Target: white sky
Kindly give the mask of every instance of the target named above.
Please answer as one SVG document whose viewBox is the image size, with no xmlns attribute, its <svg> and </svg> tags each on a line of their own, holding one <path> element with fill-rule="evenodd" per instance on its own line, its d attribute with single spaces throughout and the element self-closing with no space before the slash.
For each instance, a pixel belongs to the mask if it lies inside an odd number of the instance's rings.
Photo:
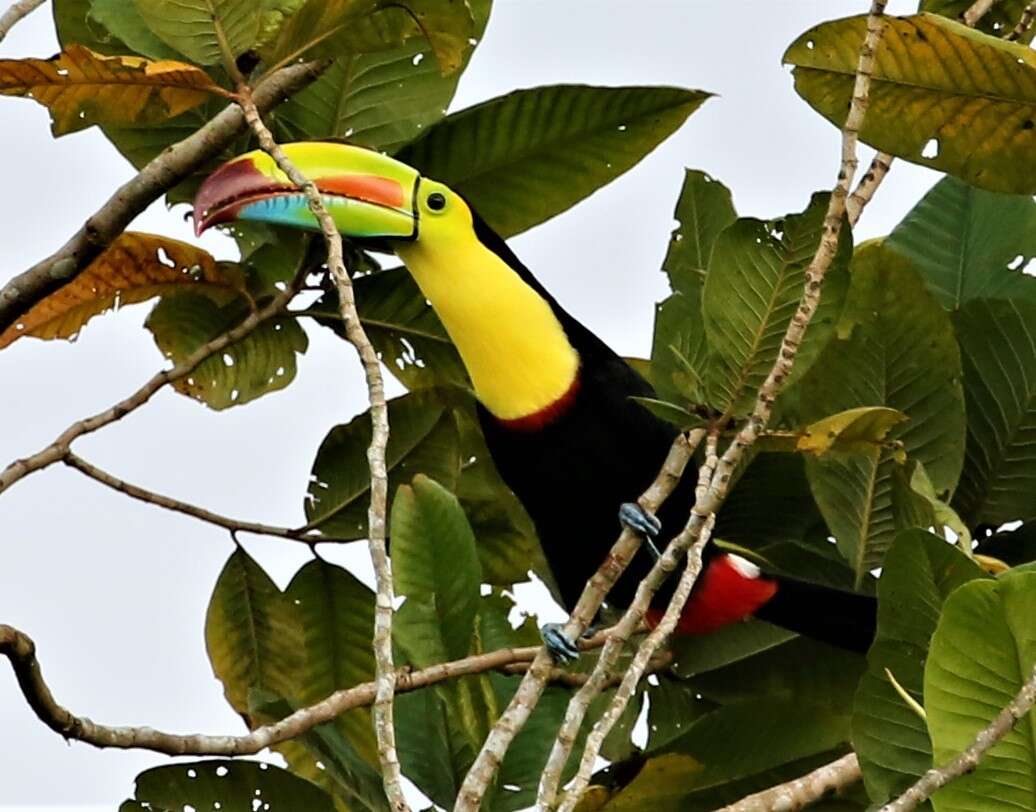
<svg viewBox="0 0 1036 812">
<path fill-rule="evenodd" d="M 454 110 L 520 87 L 557 83 L 680 85 L 719 93 L 641 165 L 573 210 L 513 241 L 517 252 L 566 307 L 624 355 L 648 354 L 655 302 L 667 294 L 661 266 L 684 166 L 705 169 L 731 187 L 741 215 L 773 216 L 803 209 L 814 190 L 831 187 L 837 167 L 838 133 L 797 98 L 779 56 L 794 37 L 819 20 L 865 12 L 867 0 L 681 0 L 498 0 L 486 36 L 461 84 Z M 0 618 L 35 638 L 45 675 L 58 701 L 81 715 L 109 724 L 143 724 L 183 732 L 244 732 L 211 672 L 203 646 L 203 618 L 214 580 L 232 547 L 226 532 L 125 498 L 59 465 L 22 481 L 0 499 Z M 236 517 L 283 525 L 297 525 L 313 455 L 329 428 L 362 411 L 365 395 L 352 349 L 323 329 L 312 329 L 310 347 L 289 390 L 219 414 L 166 390 L 139 412 L 75 445 L 78 453 L 123 478 Z M 45 446 L 71 422 L 125 397 L 161 366 L 161 357 L 142 326 L 147 304 L 92 321 L 76 345 L 22 340 L 0 354 L 0 466 Z M 52 141 L 46 111 L 27 100 L 0 99 L 0 282 L 56 249 L 132 170 L 95 129 Z M 104 804 L 111 809 L 132 793 L 134 775 L 166 759 L 146 752 L 99 751 L 82 744 L 68 745 L 38 722 L 24 703 L 7 664 L 0 661 L 0 805 Z M 930 170 L 898 163 L 856 232 L 859 239 L 886 233 L 937 178 Z M 0 57 L 48 56 L 56 51 L 48 5 L 19 25 L 0 47 Z M 308 554 L 304 547 L 274 539 L 247 539 L 246 546 L 283 585 Z M 192 240 L 181 208 L 169 214 L 159 202 L 133 223 L 133 228 Z M 363 544 L 330 555 L 366 577 L 369 571 Z M 223 256 L 233 257 L 229 241 L 213 234 L 202 242 Z M 917 3 L 892 0 L 890 13 L 910 13 Z M 533 595 L 525 606 L 534 610 L 543 600 Z"/>
</svg>

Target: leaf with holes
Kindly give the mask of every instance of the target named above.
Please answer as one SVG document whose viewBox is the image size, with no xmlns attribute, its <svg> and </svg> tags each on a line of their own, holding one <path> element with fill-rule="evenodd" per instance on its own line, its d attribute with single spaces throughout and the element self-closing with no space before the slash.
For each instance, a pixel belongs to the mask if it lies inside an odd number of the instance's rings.
<svg viewBox="0 0 1036 812">
<path fill-rule="evenodd" d="M 150 29 L 159 39 L 197 63 L 203 65 L 214 65 L 226 59 L 232 60 L 255 45 L 260 31 L 260 5 L 253 0 L 179 0 L 175 4 L 164 0 L 132 0 L 141 16 Z"/>
<path fill-rule="evenodd" d="M 305 508 L 309 525 L 327 535 L 342 540 L 361 539 L 366 537 L 370 479 L 366 459 L 367 450 L 371 440 L 370 413 L 364 413 L 345 424 L 332 429 L 321 444 L 314 463 Z M 386 455 L 390 500 L 399 485 L 410 482 L 417 473 L 424 473 L 450 490 L 454 490 L 460 471 L 459 443 L 455 418 L 434 390 L 423 390 L 389 401 L 390 436 Z"/>
<path fill-rule="evenodd" d="M 936 14 L 919 14 L 910 17 L 884 17 L 884 34 L 878 47 L 870 92 L 870 101 L 860 133 L 861 141 L 903 159 L 944 171 L 978 187 L 994 191 L 1030 195 L 1036 192 L 1036 56 L 1030 48 L 983 34 Z M 854 83 L 858 53 L 865 36 L 867 19 L 865 15 L 823 23 L 800 35 L 784 54 L 784 62 L 794 65 L 795 89 L 811 106 L 840 128 L 844 123 Z"/>
<path fill-rule="evenodd" d="M 1036 203 L 1029 195 L 1007 195 L 977 189 L 951 177 L 946 177 L 933 187 L 886 239 L 886 246 L 911 260 L 944 307 L 955 310 L 974 298 L 1021 298 L 1036 302 L 1036 280 L 1022 271 L 1036 255 Z"/>
<path fill-rule="evenodd" d="M 261 799 L 261 807 L 276 810 L 294 809 L 309 812 L 335 812 L 335 806 L 331 798 L 314 785 L 275 765 L 241 760 L 205 760 L 158 767 L 140 773 L 137 777 L 134 798 L 120 805 L 120 812 L 136 812 L 141 809 L 156 812 L 180 812 L 185 809 L 205 810 L 220 809 L 230 812 L 241 812 L 255 808 L 256 799 Z"/>
<path fill-rule="evenodd" d="M 402 160 L 460 193 L 501 236 L 510 237 L 559 214 L 634 166 L 685 121 L 711 94 L 700 91 L 666 87 L 600 87 L 561 85 L 516 91 L 451 115 L 397 155 Z"/>
<path fill-rule="evenodd" d="M 679 224 L 672 233 L 663 266 L 673 291 L 689 292 L 704 285 L 713 247 L 720 233 L 735 221 L 737 216 L 729 189 L 706 173 L 698 170 L 687 169 L 681 191 L 674 214 Z"/>
<path fill-rule="evenodd" d="M 704 291 L 703 312 L 709 355 L 706 373 L 706 386 L 710 405 L 720 411 L 742 414 L 753 409 L 756 393 L 776 361 L 783 337 L 803 295 L 807 268 L 819 244 L 828 203 L 827 194 L 817 194 L 803 213 L 767 222 L 755 219 L 741 219 L 723 231 L 715 241 Z M 843 228 L 837 254 L 825 278 L 823 297 L 796 359 L 792 380 L 806 372 L 833 333 L 849 285 L 848 266 L 851 253 L 851 235 Z"/>
<path fill-rule="evenodd" d="M 917 701 L 922 702 L 923 675 L 930 639 L 936 628 L 944 601 L 957 587 L 974 579 L 987 577 L 977 565 L 943 539 L 922 529 L 901 531 L 885 558 L 883 574 L 878 583 L 878 623 L 875 641 L 868 655 L 868 669 L 859 685 L 853 709 L 853 745 L 860 758 L 865 781 L 872 800 L 881 803 L 896 797 L 932 766 L 931 747 L 924 722 L 898 694 L 889 679 L 886 669 Z"/>
<path fill-rule="evenodd" d="M 995 0 L 977 23 L 977 29 L 997 37 L 1003 37 L 1018 25 L 1030 0 Z M 936 13 L 952 19 L 960 19 L 966 11 L 974 5 L 974 0 L 921 0 L 920 11 Z M 1027 43 L 1032 39 L 1034 32 L 1031 26 L 1024 32 L 1019 41 Z"/>
<path fill-rule="evenodd" d="M 1036 669 L 1036 640 L 1032 622 L 1036 614 L 1036 572 L 1010 572 L 995 580 L 977 580 L 960 587 L 947 599 L 932 641 L 924 675 L 924 695 L 935 764 L 944 764 L 971 745 L 977 735 L 1011 701 Z M 938 791 L 932 799 L 936 812 L 1000 812 L 1006 808 L 1031 809 L 1036 801 L 1036 717 L 1029 712 L 983 758 L 976 768 Z"/>
<path fill-rule="evenodd" d="M 206 614 L 205 637 L 209 658 L 217 678 L 223 683 L 225 696 L 234 709 L 247 717 L 250 709 L 249 693 L 259 689 L 285 698 L 293 695 L 302 661 L 302 631 L 291 605 L 258 563 L 239 547 L 229 558 L 218 578 Z"/>
<path fill-rule="evenodd" d="M 309 140 L 343 136 L 352 143 L 393 153 L 444 116 L 456 90 L 460 71 L 443 77 L 429 44 L 415 39 L 391 50 L 368 54 L 348 54 L 341 56 L 313 83 L 278 108 L 276 123 L 287 136 L 286 140 Z M 489 15 L 491 0 L 480 0 L 471 4 L 475 19 L 475 38 L 481 38 Z"/>
<path fill-rule="evenodd" d="M 0 60 L 0 95 L 32 98 L 49 109 L 52 117 L 52 132 L 56 137 L 99 123 L 118 125 L 148 125 L 164 121 L 202 104 L 211 94 L 223 92 L 206 73 L 193 65 L 175 61 L 152 61 L 134 56 L 109 57 L 96 53 L 81 45 L 71 44 L 57 56 L 49 59 Z"/>
<path fill-rule="evenodd" d="M 295 377 L 297 355 L 305 353 L 309 339 L 292 315 L 267 320 L 245 337 L 198 365 L 189 375 L 174 382 L 173 386 L 180 392 L 218 410 L 241 405 L 288 386 Z M 163 354 L 175 363 L 179 363 L 206 344 L 241 323 L 251 312 L 250 303 L 241 296 L 222 305 L 205 296 L 183 293 L 164 297 L 149 315 L 145 323 Z"/>
<path fill-rule="evenodd" d="M 964 448 L 964 409 L 959 352 L 950 321 L 909 262 L 879 243 L 868 243 L 857 250 L 852 267 L 852 284 L 839 337 L 830 342 L 799 389 L 800 416 L 805 423 L 839 411 L 865 406 L 880 406 L 900 411 L 909 418 L 891 431 L 888 438 L 899 443 L 908 456 L 923 463 L 938 495 L 954 491 L 961 468 Z M 894 474 L 901 451 L 875 452 L 845 457 L 828 456 L 806 460 L 811 490 L 842 552 L 860 579 L 881 562 L 897 531 L 919 519 L 902 506 L 912 504 L 906 488 L 897 489 Z"/>
<path fill-rule="evenodd" d="M 1019 519 L 1025 520 L 1036 517 L 1036 347 L 1036 304 L 1025 301 L 976 300 L 967 304 L 956 317 L 956 324 L 964 368 L 964 390 L 967 401 L 968 437 L 964 469 L 953 504 L 970 524 L 985 523 L 996 525 Z"/>
<path fill-rule="evenodd" d="M 91 318 L 102 313 L 175 291 L 197 291 L 220 301 L 226 301 L 236 295 L 232 279 L 226 276 L 208 253 L 192 245 L 161 236 L 126 231 L 121 235 L 76 278 L 39 302 L 20 319 L 0 335 L 0 348 L 6 347 L 22 336 L 32 336 L 43 339 L 75 338 Z"/>
</svg>

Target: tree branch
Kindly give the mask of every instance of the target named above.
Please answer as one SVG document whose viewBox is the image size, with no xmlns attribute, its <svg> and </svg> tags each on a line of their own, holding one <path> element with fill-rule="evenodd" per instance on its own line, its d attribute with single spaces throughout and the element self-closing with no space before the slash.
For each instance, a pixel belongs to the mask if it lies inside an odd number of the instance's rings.
<svg viewBox="0 0 1036 812">
<path fill-rule="evenodd" d="M 552 658 L 545 648 L 541 648 L 507 707 L 490 732 L 479 754 L 464 779 L 454 808 L 455 812 L 471 812 L 478 809 L 482 798 L 493 779 L 510 744 L 529 718 L 546 685 L 553 666 Z M 641 543 L 641 536 L 625 528 L 602 564 L 586 585 L 564 628 L 565 636 L 576 641 L 591 622 L 606 595 L 628 565 Z M 676 438 L 657 477 L 637 502 L 644 508 L 654 513 L 679 482 L 685 468 L 704 435 L 704 430 L 698 429 L 686 436 L 681 435 Z"/>
<path fill-rule="evenodd" d="M 1036 0 L 1034 0 L 1025 7 L 1017 25 L 1004 38 L 1009 41 L 1018 41 L 1028 33 L 1033 24 L 1034 19 L 1036 19 Z"/>
<path fill-rule="evenodd" d="M 0 17 L 0 41 L 1 43 L 13 27 L 21 20 L 43 4 L 44 0 L 19 0 L 11 5 Z"/>
<path fill-rule="evenodd" d="M 344 265 L 342 239 L 315 185 L 291 163 L 263 122 L 247 86 L 240 85 L 240 102 L 249 125 L 258 138 L 261 148 L 272 157 L 280 168 L 306 195 L 310 209 L 318 221 L 328 249 L 328 265 L 338 290 L 341 314 L 347 339 L 356 349 L 364 370 L 369 397 L 372 426 L 372 439 L 367 454 L 371 480 L 371 499 L 368 515 L 368 542 L 376 579 L 375 624 L 373 642 L 376 665 L 377 695 L 372 709 L 384 785 L 387 796 L 395 812 L 410 812 L 402 788 L 402 774 L 395 742 L 393 699 L 397 675 L 394 667 L 391 635 L 394 595 L 391 567 L 386 547 L 387 475 L 385 453 L 389 435 L 388 413 L 380 360 L 364 329 L 357 312 L 352 283 Z"/>
<path fill-rule="evenodd" d="M 306 275 L 301 269 L 289 286 L 258 311 L 253 311 L 237 326 L 206 343 L 181 362 L 170 369 L 159 372 L 132 394 L 108 409 L 73 423 L 48 446 L 31 456 L 13 462 L 0 472 L 0 494 L 27 475 L 63 460 L 69 455 L 72 441 L 119 420 L 146 403 L 166 385 L 187 376 L 203 361 L 248 335 L 264 322 L 282 313 L 296 294 Z"/>
<path fill-rule="evenodd" d="M 883 806 L 879 812 L 909 812 L 925 801 L 940 788 L 974 770 L 986 754 L 1011 731 L 1018 720 L 1031 711 L 1036 704 L 1036 667 L 1031 676 L 1011 702 L 976 737 L 972 744 L 957 757 L 943 767 L 930 769 L 919 780 L 897 799 Z"/>
<path fill-rule="evenodd" d="M 981 18 L 982 18 L 998 0 L 976 0 L 962 15 L 963 22 L 970 27 L 974 27 Z"/>
<path fill-rule="evenodd" d="M 120 479 L 90 463 L 69 450 L 63 457 L 61 461 L 92 479 L 108 487 L 132 498 L 192 517 L 228 530 L 232 535 L 241 532 L 278 537 L 311 545 L 323 542 L 333 542 L 337 539 L 320 535 L 304 528 L 291 529 L 232 519 L 193 505 L 145 489 Z"/>
<path fill-rule="evenodd" d="M 796 812 L 860 781 L 862 776 L 856 753 L 850 753 L 799 778 L 746 797 L 738 802 L 724 807 L 716 812 L 784 812 Z"/>
<path fill-rule="evenodd" d="M 891 167 L 894 157 L 886 152 L 878 152 L 874 157 L 868 169 L 850 196 L 846 204 L 846 215 L 850 226 L 854 228 L 864 209 L 880 186 Z"/>
<path fill-rule="evenodd" d="M 73 280 L 142 212 L 155 200 L 230 145 L 247 125 L 237 104 L 231 104 L 192 135 L 164 150 L 117 190 L 58 251 L 7 282 L 0 291 L 0 333 L 14 323 L 42 299 Z M 316 79 L 327 66 L 327 62 L 308 62 L 287 67 L 268 76 L 255 91 L 255 103 L 261 111 L 269 110 Z"/>
<path fill-rule="evenodd" d="M 9 659 L 24 697 L 39 719 L 50 728 L 67 739 L 81 741 L 99 748 L 144 749 L 170 755 L 225 756 L 253 755 L 268 747 L 299 736 L 316 726 L 330 721 L 349 709 L 373 705 L 377 696 L 377 683 L 372 681 L 338 691 L 317 703 L 300 709 L 276 723 L 259 727 L 247 734 L 238 736 L 193 734 L 181 735 L 160 731 L 147 727 L 115 727 L 102 725 L 76 715 L 57 703 L 43 678 L 34 643 L 28 636 L 13 627 L 0 624 L 0 653 Z M 418 671 L 400 670 L 397 676 L 397 692 L 408 692 L 463 676 L 497 670 L 512 674 L 514 669 L 527 667 L 541 647 L 519 647 L 499 650 L 429 667 Z M 580 648 L 586 652 L 603 645 L 606 632 L 602 632 L 589 639 L 580 641 Z M 550 677 L 569 684 L 579 680 L 581 676 L 551 668 Z M 659 658 L 652 665 L 660 669 L 668 665 L 669 659 Z"/>
</svg>

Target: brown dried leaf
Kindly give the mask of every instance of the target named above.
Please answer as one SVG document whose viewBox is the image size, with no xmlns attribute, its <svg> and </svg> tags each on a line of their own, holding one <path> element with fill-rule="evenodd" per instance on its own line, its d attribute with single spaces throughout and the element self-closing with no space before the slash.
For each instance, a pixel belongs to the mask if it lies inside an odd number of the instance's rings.
<svg viewBox="0 0 1036 812">
<path fill-rule="evenodd" d="M 171 60 L 153 61 L 135 56 L 103 56 L 81 45 L 72 44 L 59 54 L 49 59 L 0 60 L 0 94 L 32 98 L 50 110 L 54 135 L 60 135 L 79 130 L 97 123 L 121 125 L 157 123 L 180 114 L 204 102 L 210 93 L 226 94 L 205 72 L 194 65 Z"/>
<path fill-rule="evenodd" d="M 229 296 L 235 292 L 232 283 L 221 274 L 212 255 L 192 245 L 156 235 L 126 232 L 116 240 L 75 279 L 38 303 L 22 318 L 0 335 L 0 350 L 24 335 L 31 335 L 43 339 L 74 338 L 92 317 L 123 305 L 142 302 L 155 296 L 193 286 L 197 290 Z"/>
</svg>

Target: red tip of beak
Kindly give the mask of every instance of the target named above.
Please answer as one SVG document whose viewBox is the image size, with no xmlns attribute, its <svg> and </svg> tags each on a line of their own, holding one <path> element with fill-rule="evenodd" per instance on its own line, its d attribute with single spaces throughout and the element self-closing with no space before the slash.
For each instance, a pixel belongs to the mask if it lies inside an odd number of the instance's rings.
<svg viewBox="0 0 1036 812">
<path fill-rule="evenodd" d="M 242 204 L 259 194 L 294 189 L 292 185 L 277 182 L 262 174 L 250 159 L 232 161 L 220 167 L 203 182 L 195 197 L 193 214 L 196 235 L 200 236 L 206 229 L 214 225 L 233 220 Z"/>
</svg>

